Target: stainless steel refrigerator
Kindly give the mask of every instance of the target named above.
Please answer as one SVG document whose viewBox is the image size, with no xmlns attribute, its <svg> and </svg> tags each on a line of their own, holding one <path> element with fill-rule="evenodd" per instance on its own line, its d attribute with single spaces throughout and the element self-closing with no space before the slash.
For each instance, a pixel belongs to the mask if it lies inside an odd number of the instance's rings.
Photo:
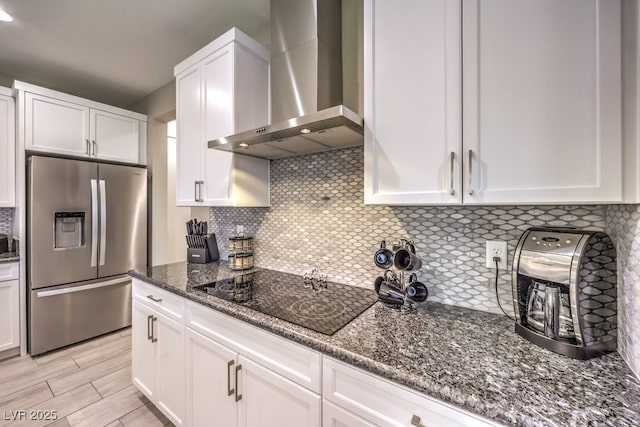
<svg viewBox="0 0 640 427">
<path fill-rule="evenodd" d="M 131 279 L 126 273 L 132 269 L 145 268 L 147 264 L 147 172 L 145 168 L 39 156 L 34 155 L 28 159 L 27 228 L 27 279 L 29 288 L 28 319 L 28 352 L 35 355 L 131 325 Z"/>
</svg>

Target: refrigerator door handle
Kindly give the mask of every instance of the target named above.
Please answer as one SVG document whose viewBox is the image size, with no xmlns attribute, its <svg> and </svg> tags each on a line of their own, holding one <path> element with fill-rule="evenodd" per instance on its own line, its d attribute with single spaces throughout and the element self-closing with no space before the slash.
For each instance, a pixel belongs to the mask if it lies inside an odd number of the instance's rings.
<svg viewBox="0 0 640 427">
<path fill-rule="evenodd" d="M 98 206 L 97 183 L 97 179 L 91 179 L 91 208 L 92 212 L 91 217 L 91 267 L 97 267 L 98 235 Z"/>
<path fill-rule="evenodd" d="M 126 283 L 131 281 L 131 278 L 127 276 L 122 278 L 114 279 L 102 282 L 95 283 L 84 285 L 52 290 L 44 291 L 40 291 L 36 292 L 36 296 L 40 298 L 66 294 L 101 288 L 121 284 Z"/>
<path fill-rule="evenodd" d="M 106 189 L 105 180 L 99 180 L 100 189 L 99 193 L 100 195 L 100 240 L 99 261 L 99 265 L 102 266 L 105 264 L 107 231 L 106 228 Z"/>
</svg>

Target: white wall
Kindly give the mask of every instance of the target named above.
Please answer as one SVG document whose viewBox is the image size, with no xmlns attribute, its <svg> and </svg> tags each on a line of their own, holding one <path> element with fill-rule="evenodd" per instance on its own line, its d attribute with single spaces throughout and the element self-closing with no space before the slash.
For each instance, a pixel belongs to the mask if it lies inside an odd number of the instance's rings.
<svg viewBox="0 0 640 427">
<path fill-rule="evenodd" d="M 175 198 L 175 148 L 171 149 L 168 137 L 169 130 L 167 124 L 176 119 L 176 106 L 175 81 L 173 80 L 128 108 L 148 116 L 148 150 L 147 155 L 149 172 L 152 177 L 152 193 L 150 206 L 151 218 L 150 228 L 151 240 L 151 265 L 159 265 L 182 261 L 186 261 L 185 222 L 190 218 L 196 218 L 206 221 L 208 217 L 208 208 L 194 208 L 176 207 Z"/>
<path fill-rule="evenodd" d="M 175 80 L 168 83 L 130 107 L 132 109 L 148 116 L 147 128 L 148 146 L 147 156 L 149 173 L 152 177 L 151 202 L 149 206 L 151 214 L 150 234 L 151 238 L 151 265 L 167 264 L 168 260 L 168 240 L 167 207 L 168 196 L 167 187 L 167 122 L 175 119 L 176 100 L 175 95 Z"/>
</svg>

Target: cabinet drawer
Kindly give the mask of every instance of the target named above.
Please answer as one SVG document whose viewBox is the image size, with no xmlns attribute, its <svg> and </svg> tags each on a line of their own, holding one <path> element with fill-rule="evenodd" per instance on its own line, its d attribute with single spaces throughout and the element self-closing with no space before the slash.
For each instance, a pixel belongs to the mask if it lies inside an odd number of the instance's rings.
<svg viewBox="0 0 640 427">
<path fill-rule="evenodd" d="M 19 275 L 19 263 L 15 262 L 16 263 L 0 263 L 0 281 L 11 280 L 18 279 Z"/>
<path fill-rule="evenodd" d="M 423 425 L 433 426 L 460 427 L 465 426 L 499 426 L 490 421 L 412 391 L 406 388 L 324 356 L 323 371 L 323 397 L 328 400 L 379 426 L 404 426 L 411 425 L 414 418 L 418 416 Z"/>
<path fill-rule="evenodd" d="M 153 285 L 148 284 L 134 278 L 132 281 L 132 292 L 134 298 L 156 309 L 162 313 L 183 323 L 185 308 L 185 299 L 182 297 L 161 289 Z"/>
<path fill-rule="evenodd" d="M 265 331 L 224 314 L 191 301 L 187 301 L 187 326 L 217 341 L 233 350 L 241 353 L 247 357 L 298 384 L 316 393 L 320 393 L 321 385 L 321 357 L 319 353 Z"/>
</svg>

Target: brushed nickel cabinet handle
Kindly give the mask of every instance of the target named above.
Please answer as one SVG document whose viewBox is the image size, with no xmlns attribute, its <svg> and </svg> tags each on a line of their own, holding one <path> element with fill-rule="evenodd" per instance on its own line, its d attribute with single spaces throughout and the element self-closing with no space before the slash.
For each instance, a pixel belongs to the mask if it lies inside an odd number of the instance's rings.
<svg viewBox="0 0 640 427">
<path fill-rule="evenodd" d="M 86 141 L 86 155 L 88 156 L 92 155 L 90 153 L 91 147 L 90 149 L 91 145 L 89 139 L 84 140 Z"/>
<path fill-rule="evenodd" d="M 148 328 L 148 340 L 151 340 L 153 336 L 152 335 L 152 324 L 153 315 L 149 315 L 148 318 L 147 326 Z"/>
<path fill-rule="evenodd" d="M 239 394 L 238 383 L 238 378 L 243 365 L 239 364 L 235 369 L 235 401 L 237 402 L 241 400 L 243 395 Z"/>
<path fill-rule="evenodd" d="M 198 200 L 198 182 L 200 181 L 194 181 L 194 201 L 197 202 Z"/>
<path fill-rule="evenodd" d="M 92 150 L 93 154 L 91 154 L 95 157 L 97 156 L 98 148 L 98 146 L 94 139 L 92 142 Z"/>
<path fill-rule="evenodd" d="M 422 425 L 421 419 L 420 417 L 414 414 L 412 417 L 411 421 L 411 425 L 417 427 L 426 427 L 423 423 Z"/>
<path fill-rule="evenodd" d="M 453 196 L 455 195 L 454 182 L 454 168 L 455 156 L 455 152 L 451 152 L 450 159 L 450 195 Z"/>
<path fill-rule="evenodd" d="M 158 318 L 154 316 L 151 322 L 151 342 L 154 343 L 158 341 L 157 337 L 155 337 L 153 325 L 154 322 L 157 322 Z"/>
<path fill-rule="evenodd" d="M 194 193 L 195 201 L 198 202 L 203 202 L 202 193 L 202 187 L 204 183 L 204 181 L 195 181 Z"/>
<path fill-rule="evenodd" d="M 468 191 L 469 195 L 473 195 L 473 191 L 472 182 L 473 184 L 472 169 L 473 151 L 469 149 L 468 163 L 469 163 L 468 167 L 469 177 L 468 176 L 469 189 Z"/>
<path fill-rule="evenodd" d="M 228 392 L 228 396 L 232 396 L 235 392 L 235 389 L 231 388 L 231 369 L 235 363 L 233 359 L 228 362 L 227 374 Z M 236 383 L 237 385 L 237 381 L 236 379 Z"/>
<path fill-rule="evenodd" d="M 153 295 L 148 295 L 147 298 L 153 301 L 158 303 L 162 302 L 162 299 L 155 298 Z"/>
</svg>

